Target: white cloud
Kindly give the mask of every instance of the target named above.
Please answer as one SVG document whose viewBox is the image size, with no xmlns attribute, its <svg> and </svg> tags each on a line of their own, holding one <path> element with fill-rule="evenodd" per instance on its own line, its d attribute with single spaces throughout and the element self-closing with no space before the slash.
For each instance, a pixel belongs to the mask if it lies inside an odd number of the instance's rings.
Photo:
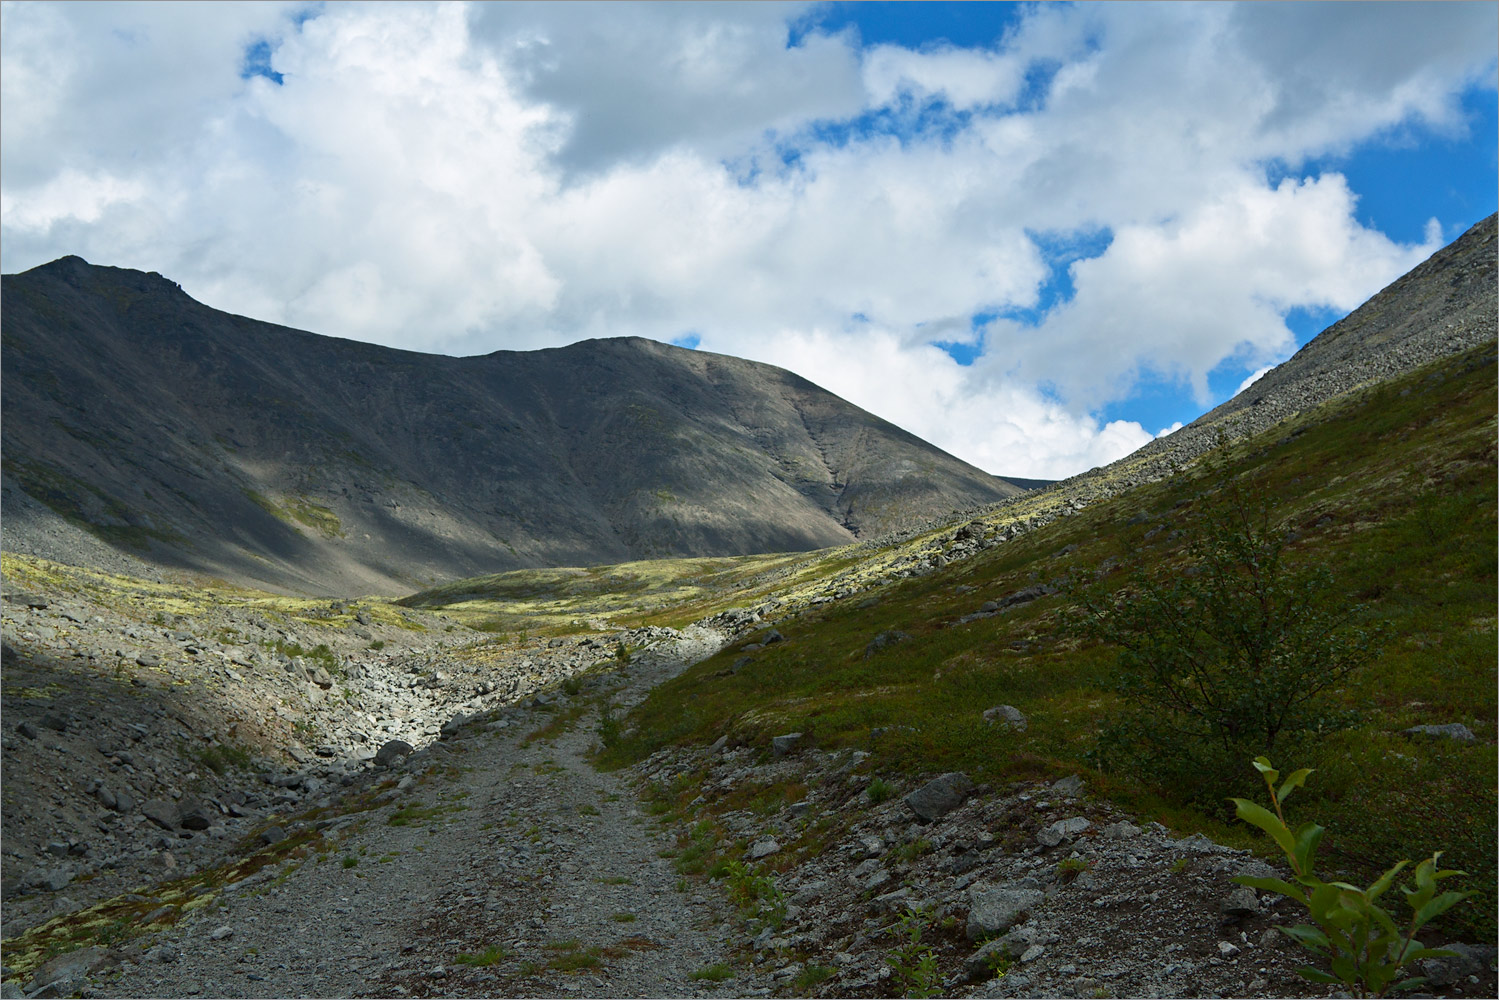
<svg viewBox="0 0 1499 1000">
<path fill-rule="evenodd" d="M 1031 7 L 993 49 L 858 47 L 854 34 L 790 33 L 803 8 L 763 5 L 3 5 L 0 137 L 0 256 L 11 271 L 67 254 L 166 273 L 210 305 L 292 325 L 404 347 L 464 354 L 555 345 L 590 336 L 701 334 L 703 347 L 784 365 L 998 474 L 1057 477 L 1121 455 L 1152 437 L 1137 422 L 1102 423 L 1090 415 L 1127 396 L 1142 373 L 1179 379 L 1207 402 L 1206 374 L 1229 358 L 1249 368 L 1280 359 L 1293 344 L 1283 316 L 1292 306 L 1350 308 L 1436 247 L 1436 230 L 1417 246 L 1399 245 L 1356 221 L 1356 195 L 1339 174 L 1269 185 L 1267 162 L 1296 162 L 1406 127 L 1461 131 L 1458 95 L 1492 67 L 1493 5 L 1341 7 L 1192 5 Z M 1074 296 L 1033 323 L 1002 318 L 974 331 L 974 315 L 1037 309 L 1050 272 L 1045 248 L 1101 232 L 1112 236 L 1105 250 L 1070 267 Z M 241 78 L 247 46 L 264 39 L 283 83 Z M 963 368 L 929 341 L 981 342 L 982 356 Z M 936 99 L 936 118 L 909 112 Z"/>
</svg>

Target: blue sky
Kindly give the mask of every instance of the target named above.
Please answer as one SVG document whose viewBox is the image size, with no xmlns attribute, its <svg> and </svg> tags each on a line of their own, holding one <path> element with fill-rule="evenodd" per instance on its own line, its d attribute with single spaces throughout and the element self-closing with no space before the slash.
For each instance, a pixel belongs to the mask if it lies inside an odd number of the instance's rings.
<svg viewBox="0 0 1499 1000">
<path fill-rule="evenodd" d="M 275 322 L 398 347 L 460 355 L 555 346 L 591 337 L 639 335 L 785 366 L 998 475 L 1061 477 L 1122 456 L 1164 429 L 1198 416 L 1496 207 L 1495 4 L 502 4 L 6 4 L 0 11 L 0 264 L 9 273 L 67 254 L 167 274 L 207 304 Z"/>
</svg>

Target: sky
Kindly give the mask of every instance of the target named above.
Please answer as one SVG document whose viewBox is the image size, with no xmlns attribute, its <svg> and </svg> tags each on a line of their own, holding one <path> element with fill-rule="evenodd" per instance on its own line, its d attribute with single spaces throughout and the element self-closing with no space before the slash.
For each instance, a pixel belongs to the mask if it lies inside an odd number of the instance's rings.
<svg viewBox="0 0 1499 1000">
<path fill-rule="evenodd" d="M 452 356 L 559 346 L 593 337 L 638 336 L 783 366 L 994 474 L 1058 479 L 1113 460 L 1214 406 L 1496 208 L 1496 3 L 1084 4 L 675 4 L 23 3 L 0 5 L 0 269 L 12 274 L 70 253 L 103 264 L 162 272 L 208 306 L 325 334 Z"/>
</svg>

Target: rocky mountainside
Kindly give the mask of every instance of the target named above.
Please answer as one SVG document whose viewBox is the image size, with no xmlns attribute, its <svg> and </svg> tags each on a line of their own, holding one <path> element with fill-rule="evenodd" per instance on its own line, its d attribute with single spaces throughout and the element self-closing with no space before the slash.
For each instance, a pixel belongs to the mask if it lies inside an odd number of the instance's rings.
<svg viewBox="0 0 1499 1000">
<path fill-rule="evenodd" d="M 291 330 L 208 309 L 161 275 L 94 266 L 72 256 L 3 280 L 5 548 L 81 564 L 141 572 L 134 559 L 244 582 L 311 593 L 406 592 L 423 582 L 524 567 L 594 564 L 652 557 L 802 550 L 839 544 L 1021 492 L 789 373 L 769 366 L 632 338 L 590 341 L 559 349 L 461 358 L 420 355 Z"/>
</svg>

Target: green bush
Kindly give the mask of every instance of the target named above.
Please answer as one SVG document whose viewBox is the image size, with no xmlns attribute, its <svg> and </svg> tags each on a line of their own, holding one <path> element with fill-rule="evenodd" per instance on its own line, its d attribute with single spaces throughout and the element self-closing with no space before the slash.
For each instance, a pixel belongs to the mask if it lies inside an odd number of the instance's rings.
<svg viewBox="0 0 1499 1000">
<path fill-rule="evenodd" d="M 1315 855 L 1326 830 L 1314 822 L 1304 823 L 1293 832 L 1285 823 L 1282 804 L 1292 791 L 1302 786 L 1312 770 L 1303 768 L 1289 775 L 1277 788 L 1279 773 L 1264 756 L 1252 762 L 1267 784 L 1274 813 L 1246 799 L 1232 798 L 1238 818 L 1263 830 L 1282 850 L 1292 868 L 1295 885 L 1276 878 L 1241 876 L 1233 880 L 1239 884 L 1288 896 L 1305 906 L 1313 923 L 1280 928 L 1303 946 L 1329 961 L 1331 973 L 1305 966 L 1297 971 L 1306 979 L 1323 984 L 1341 984 L 1360 996 L 1383 996 L 1389 989 L 1404 990 L 1423 984 L 1424 976 L 1396 981 L 1403 966 L 1425 958 L 1451 957 L 1454 952 L 1418 946 L 1415 937 L 1424 925 L 1473 894 L 1469 892 L 1437 892 L 1437 881 L 1467 873 L 1437 869 L 1441 851 L 1417 865 L 1413 873 L 1415 888 L 1400 887 L 1413 914 L 1403 930 L 1377 901 L 1393 886 L 1396 878 L 1411 862 L 1400 860 L 1365 890 L 1344 882 L 1325 882 L 1314 874 Z"/>
<path fill-rule="evenodd" d="M 876 776 L 866 788 L 866 794 L 871 804 L 879 804 L 890 799 L 896 792 L 895 786 Z"/>
<path fill-rule="evenodd" d="M 1112 677 L 1116 689 L 1137 711 L 1117 724 L 1101 740 L 1099 756 L 1150 761 L 1191 761 L 1209 768 L 1250 754 L 1271 752 L 1285 738 L 1346 727 L 1353 719 L 1328 710 L 1328 695 L 1352 673 L 1378 655 L 1382 630 L 1364 625 L 1365 608 L 1344 599 L 1325 568 L 1293 565 L 1285 557 L 1291 528 L 1274 517 L 1272 501 L 1250 495 L 1242 485 L 1232 481 L 1198 503 L 1201 509 L 1186 525 L 1188 565 L 1163 565 L 1157 557 L 1154 572 L 1135 571 L 1127 587 L 1106 597 L 1085 593 L 1079 629 L 1119 649 Z"/>
</svg>

